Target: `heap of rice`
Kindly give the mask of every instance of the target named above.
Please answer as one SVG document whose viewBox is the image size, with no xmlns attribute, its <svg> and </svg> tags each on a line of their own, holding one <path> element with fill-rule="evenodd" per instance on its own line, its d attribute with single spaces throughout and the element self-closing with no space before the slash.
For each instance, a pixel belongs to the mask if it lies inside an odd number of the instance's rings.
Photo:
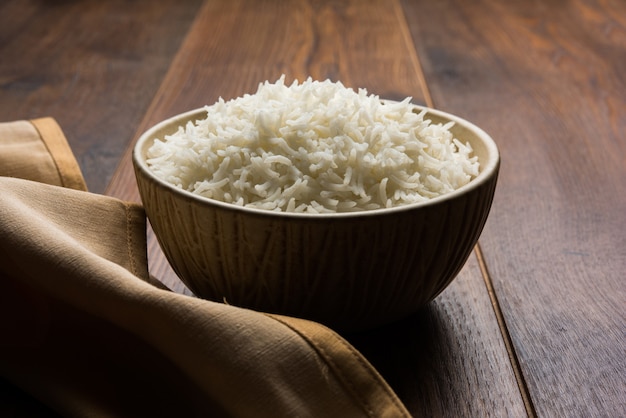
<svg viewBox="0 0 626 418">
<path fill-rule="evenodd" d="M 460 143 L 449 131 L 452 124 L 434 124 L 424 118 L 424 113 L 415 113 L 409 98 L 401 102 L 382 103 L 378 96 L 368 94 L 365 89 L 353 90 L 345 87 L 339 82 L 308 80 L 286 86 L 282 77 L 274 83 L 261 83 L 256 93 L 225 102 L 221 97 L 217 103 L 206 107 L 207 118 L 180 128 L 176 133 L 161 140 L 157 139 L 148 151 L 148 163 L 155 175 L 167 182 L 198 195 L 238 205 L 276 211 L 320 213 L 368 210 L 393 207 L 426 200 L 452 191 L 468 183 L 478 172 L 478 162 L 469 145 Z"/>
</svg>

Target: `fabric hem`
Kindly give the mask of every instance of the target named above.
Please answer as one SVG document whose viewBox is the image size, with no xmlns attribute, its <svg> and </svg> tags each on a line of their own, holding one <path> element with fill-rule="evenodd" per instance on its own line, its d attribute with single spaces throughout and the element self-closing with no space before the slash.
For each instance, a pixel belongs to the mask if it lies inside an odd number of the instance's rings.
<svg viewBox="0 0 626 418">
<path fill-rule="evenodd" d="M 47 117 L 30 120 L 29 122 L 34 126 L 47 149 L 56 167 L 63 187 L 84 191 L 88 190 L 79 166 L 72 152 L 64 134 L 54 118 Z"/>
<path fill-rule="evenodd" d="M 366 400 L 372 396 L 362 394 L 349 374 L 345 372 L 346 367 L 342 367 L 335 359 L 336 356 L 331 353 L 318 342 L 314 334 L 292 324 L 293 321 L 307 321 L 290 318 L 283 318 L 277 315 L 267 314 L 270 317 L 276 320 L 289 328 L 295 332 L 307 342 L 323 359 L 331 368 L 338 377 L 344 386 L 356 399 L 360 404 L 366 414 L 371 417 L 377 417 L 386 416 L 379 406 L 373 406 Z M 397 417 L 411 418 L 411 417 L 395 394 L 380 375 L 373 369 L 359 353 L 344 340 L 335 334 L 331 329 L 329 333 L 331 333 L 335 343 L 340 344 L 342 349 L 345 349 L 352 359 L 356 362 L 360 369 L 367 373 L 367 377 L 380 391 L 380 396 L 385 396 L 392 406 L 397 414 L 392 416 Z M 315 325 L 323 327 L 324 326 L 315 323 Z"/>
</svg>

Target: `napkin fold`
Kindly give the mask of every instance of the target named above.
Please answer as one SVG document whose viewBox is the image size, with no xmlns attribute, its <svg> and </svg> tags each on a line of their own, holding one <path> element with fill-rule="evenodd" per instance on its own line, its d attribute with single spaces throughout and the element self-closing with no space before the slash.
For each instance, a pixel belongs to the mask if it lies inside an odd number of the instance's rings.
<svg viewBox="0 0 626 418">
<path fill-rule="evenodd" d="M 62 416 L 97 417 L 406 417 L 410 415 L 384 379 L 356 349 L 332 330 L 311 321 L 262 313 L 178 294 L 151 283 L 146 256 L 146 219 L 142 206 L 87 191 L 82 175 L 61 128 L 51 117 L 35 120 L 0 123 L 0 338 L 0 376 Z"/>
</svg>

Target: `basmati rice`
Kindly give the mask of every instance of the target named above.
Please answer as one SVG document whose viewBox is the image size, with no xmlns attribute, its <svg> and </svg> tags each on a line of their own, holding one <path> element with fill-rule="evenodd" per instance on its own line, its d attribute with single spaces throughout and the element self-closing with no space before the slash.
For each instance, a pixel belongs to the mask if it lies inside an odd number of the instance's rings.
<svg viewBox="0 0 626 418">
<path fill-rule="evenodd" d="M 155 141 L 148 151 L 148 165 L 157 177 L 180 188 L 208 198 L 238 205 L 276 211 L 320 213 L 358 211 L 386 208 L 424 201 L 452 191 L 466 184 L 478 174 L 479 166 L 470 146 L 453 137 L 450 131 L 452 124 L 435 124 L 424 118 L 426 112 L 416 113 L 408 97 L 401 102 L 384 102 L 364 89 L 354 90 L 343 86 L 341 82 L 307 80 L 286 85 L 283 76 L 274 83 L 260 83 L 257 92 L 225 102 L 221 97 L 215 104 L 205 107 L 207 117 L 180 127 L 176 133 Z"/>
</svg>

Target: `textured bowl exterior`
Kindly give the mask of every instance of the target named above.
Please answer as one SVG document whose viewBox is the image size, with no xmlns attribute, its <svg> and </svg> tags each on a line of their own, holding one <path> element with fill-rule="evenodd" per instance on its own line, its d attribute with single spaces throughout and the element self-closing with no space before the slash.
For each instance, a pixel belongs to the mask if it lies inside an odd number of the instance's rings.
<svg viewBox="0 0 626 418">
<path fill-rule="evenodd" d="M 147 131 L 138 141 L 133 159 L 139 190 L 148 217 L 164 253 L 183 282 L 199 297 L 262 311 L 290 315 L 319 321 L 337 329 L 352 331 L 370 328 L 397 320 L 414 312 L 437 296 L 454 278 L 466 262 L 485 224 L 493 199 L 499 167 L 499 152 L 488 135 L 470 123 L 438 111 L 430 110 L 429 118 L 436 122 L 453 119 L 457 122 L 453 132 L 463 142 L 470 142 L 481 163 L 481 174 L 464 188 L 426 203 L 395 208 L 347 214 L 316 215 L 280 213 L 242 208 L 200 197 L 175 188 L 155 178 L 145 164 L 145 153 L 154 140 L 172 132 L 187 121 L 205 117 L 200 109 L 169 119 Z"/>
</svg>

